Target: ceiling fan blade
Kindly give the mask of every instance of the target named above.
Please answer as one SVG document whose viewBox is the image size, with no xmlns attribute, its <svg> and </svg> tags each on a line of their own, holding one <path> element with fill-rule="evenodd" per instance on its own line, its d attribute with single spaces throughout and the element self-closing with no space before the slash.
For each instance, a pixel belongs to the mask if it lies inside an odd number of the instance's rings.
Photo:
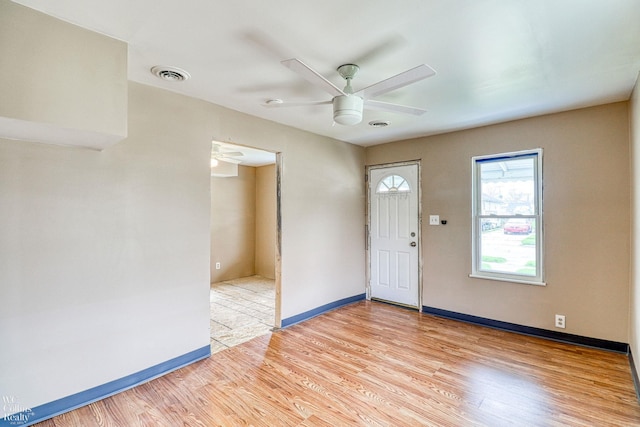
<svg viewBox="0 0 640 427">
<path fill-rule="evenodd" d="M 275 58 L 279 59 L 293 56 L 294 52 L 283 44 L 279 42 L 269 34 L 263 31 L 254 29 L 241 34 L 240 37 L 257 49 L 256 51 L 266 56 L 269 56 L 272 61 Z"/>
<path fill-rule="evenodd" d="M 424 64 L 423 64 L 416 67 L 381 81 L 361 90 L 356 93 L 366 99 L 372 98 L 408 85 L 434 75 L 436 74 L 435 70 Z"/>
<path fill-rule="evenodd" d="M 383 60 L 384 57 L 394 52 L 396 52 L 408 44 L 407 40 L 397 33 L 391 33 L 386 38 L 379 41 L 376 45 L 372 46 L 367 50 L 356 58 L 351 58 L 349 62 L 360 65 L 361 66 L 377 59 Z"/>
<path fill-rule="evenodd" d="M 281 61 L 282 64 L 293 71 L 297 73 L 302 77 L 311 83 L 321 88 L 333 96 L 345 95 L 345 93 L 340 89 L 324 77 L 298 59 L 293 58 L 287 60 Z"/>
<path fill-rule="evenodd" d="M 365 100 L 365 108 L 374 110 L 392 112 L 397 113 L 401 113 L 418 116 L 426 113 L 426 110 L 415 107 L 406 106 L 397 104 L 390 103 L 374 100 Z"/>
<path fill-rule="evenodd" d="M 223 157 L 239 157 L 244 156 L 244 153 L 240 152 L 223 152 L 219 154 Z"/>
<path fill-rule="evenodd" d="M 321 105 L 332 104 L 332 100 L 328 100 L 326 101 L 320 101 L 298 102 L 293 102 L 271 103 L 267 103 L 261 104 L 266 108 L 273 108 L 296 107 Z"/>
</svg>

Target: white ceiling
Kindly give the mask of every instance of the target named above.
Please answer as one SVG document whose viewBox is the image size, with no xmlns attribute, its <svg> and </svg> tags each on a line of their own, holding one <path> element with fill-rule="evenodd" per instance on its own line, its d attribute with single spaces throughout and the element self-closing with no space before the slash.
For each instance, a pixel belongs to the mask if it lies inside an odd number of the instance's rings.
<svg viewBox="0 0 640 427">
<path fill-rule="evenodd" d="M 640 68 L 640 0 L 301 0 L 183 0 L 179 1 L 135 0 L 17 0 L 21 4 L 129 43 L 129 80 L 182 93 L 258 117 L 363 146 L 433 134 L 628 99 Z M 331 106 L 264 108 L 265 100 L 279 98 L 289 102 L 327 100 L 331 97 L 279 63 L 293 57 L 301 59 L 339 87 L 345 85 L 335 69 L 343 63 L 357 63 L 361 68 L 352 85 L 356 90 L 424 63 L 436 70 L 437 75 L 381 96 L 380 100 L 423 108 L 429 112 L 419 117 L 365 110 L 363 122 L 354 126 L 332 125 Z M 149 70 L 157 64 L 183 68 L 193 76 L 188 81 L 170 83 L 153 76 Z M 373 128 L 366 123 L 373 120 L 388 120 L 391 124 L 385 128 Z"/>
</svg>

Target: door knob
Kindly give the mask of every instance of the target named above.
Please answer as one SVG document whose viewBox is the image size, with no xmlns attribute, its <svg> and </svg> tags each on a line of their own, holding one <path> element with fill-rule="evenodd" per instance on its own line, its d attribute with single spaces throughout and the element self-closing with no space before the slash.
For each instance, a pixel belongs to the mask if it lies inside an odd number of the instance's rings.
<svg viewBox="0 0 640 427">
<path fill-rule="evenodd" d="M 410 245 L 412 247 L 416 247 L 417 246 L 416 242 L 411 242 Z"/>
</svg>

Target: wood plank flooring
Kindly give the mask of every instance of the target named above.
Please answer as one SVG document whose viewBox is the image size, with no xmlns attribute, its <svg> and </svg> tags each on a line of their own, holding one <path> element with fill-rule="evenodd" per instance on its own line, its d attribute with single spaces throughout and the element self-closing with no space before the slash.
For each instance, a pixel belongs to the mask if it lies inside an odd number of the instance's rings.
<svg viewBox="0 0 640 427">
<path fill-rule="evenodd" d="M 380 303 L 360 302 L 214 354 L 209 358 L 127 391 L 39 424 L 40 427 L 73 426 L 483 426 L 640 426 L 640 406 L 637 401 L 626 355 L 549 341 L 439 318 Z"/>
</svg>

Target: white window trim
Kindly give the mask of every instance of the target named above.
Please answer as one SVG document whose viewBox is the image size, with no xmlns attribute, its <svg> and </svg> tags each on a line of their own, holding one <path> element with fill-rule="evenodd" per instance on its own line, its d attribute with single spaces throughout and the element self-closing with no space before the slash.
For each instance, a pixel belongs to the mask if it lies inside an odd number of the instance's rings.
<svg viewBox="0 0 640 427">
<path fill-rule="evenodd" d="M 472 210 L 471 214 L 472 220 L 472 271 L 468 277 L 540 286 L 546 286 L 544 279 L 544 237 L 543 214 L 543 172 L 542 148 L 529 150 L 472 157 L 471 161 L 472 171 Z M 477 166 L 478 162 L 483 160 L 506 159 L 521 157 L 531 155 L 536 156 L 536 165 L 534 169 L 536 214 L 532 215 L 523 215 L 524 218 L 535 218 L 536 222 L 536 277 L 506 273 L 481 271 L 480 267 L 481 263 L 479 246 L 481 229 L 479 211 L 481 204 L 481 194 L 479 194 L 480 170 Z"/>
</svg>

